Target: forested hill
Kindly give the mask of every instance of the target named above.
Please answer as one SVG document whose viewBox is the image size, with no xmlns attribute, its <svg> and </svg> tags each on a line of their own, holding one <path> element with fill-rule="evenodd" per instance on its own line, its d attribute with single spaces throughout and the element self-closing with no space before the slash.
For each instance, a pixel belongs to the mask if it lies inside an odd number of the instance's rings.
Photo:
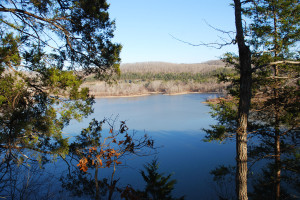
<svg viewBox="0 0 300 200">
<path fill-rule="evenodd" d="M 103 96 L 122 96 L 141 95 L 153 93 L 175 94 L 178 93 L 201 92 L 221 92 L 225 89 L 225 85 L 217 82 L 217 75 L 221 73 L 231 73 L 232 69 L 225 66 L 224 62 L 217 60 L 202 63 L 190 64 L 180 64 L 161 62 L 150 62 L 128 63 L 120 65 L 121 73 L 120 77 L 114 77 L 117 83 L 112 85 L 102 82 L 97 81 L 91 76 L 87 78 L 83 86 L 88 87 L 93 95 L 100 97 Z"/>
<path fill-rule="evenodd" d="M 148 62 L 128 63 L 122 64 L 120 68 L 122 73 L 130 73 L 128 72 L 135 73 L 206 73 L 210 72 L 219 68 L 223 68 L 225 67 L 225 63 L 219 60 L 214 60 L 212 61 L 208 61 L 203 63 L 187 64 L 182 63 L 180 64 L 175 63 L 159 62 Z"/>
</svg>

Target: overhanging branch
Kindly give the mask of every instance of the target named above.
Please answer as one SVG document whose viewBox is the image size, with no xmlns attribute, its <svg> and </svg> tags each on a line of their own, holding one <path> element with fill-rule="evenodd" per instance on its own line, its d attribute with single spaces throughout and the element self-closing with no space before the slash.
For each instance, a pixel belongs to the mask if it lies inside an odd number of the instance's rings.
<svg viewBox="0 0 300 200">
<path fill-rule="evenodd" d="M 17 16 L 17 14 L 22 14 L 39 20 L 47 23 L 54 26 L 55 27 L 63 32 L 65 36 L 67 43 L 71 50 L 73 50 L 72 45 L 70 39 L 70 34 L 71 33 L 56 21 L 61 20 L 65 18 L 50 19 L 44 18 L 24 10 L 19 9 L 9 8 L 2 7 L 1 9 L 0 7 L 0 12 L 7 12 L 12 13 Z"/>
<path fill-rule="evenodd" d="M 206 25 L 214 30 L 223 34 L 225 34 L 229 37 L 227 38 L 225 38 L 218 36 L 222 41 L 224 43 L 215 42 L 205 43 L 201 41 L 197 44 L 185 41 L 186 40 L 182 40 L 170 34 L 169 35 L 174 39 L 183 43 L 187 44 L 191 46 L 203 46 L 218 49 L 224 48 L 222 47 L 227 46 L 232 44 L 236 44 L 236 38 L 232 35 L 236 33 L 233 31 L 226 31 L 215 27 L 210 24 L 205 20 L 203 20 L 206 24 Z"/>
<path fill-rule="evenodd" d="M 201 42 L 197 44 L 196 44 L 182 40 L 173 36 L 174 35 L 169 34 L 172 38 L 183 43 L 187 44 L 191 46 L 204 46 L 212 48 L 219 49 L 224 48 L 222 47 L 229 45 L 234 44 L 237 42 L 234 40 L 230 41 L 232 42 L 216 43 L 218 42 L 211 43 L 207 43 Z"/>
<path fill-rule="evenodd" d="M 255 71 L 264 67 L 275 65 L 284 64 L 299 65 L 300 63 L 300 61 L 274 61 L 276 62 L 271 62 L 267 64 L 262 65 L 252 68 L 252 72 L 256 72 Z"/>
</svg>

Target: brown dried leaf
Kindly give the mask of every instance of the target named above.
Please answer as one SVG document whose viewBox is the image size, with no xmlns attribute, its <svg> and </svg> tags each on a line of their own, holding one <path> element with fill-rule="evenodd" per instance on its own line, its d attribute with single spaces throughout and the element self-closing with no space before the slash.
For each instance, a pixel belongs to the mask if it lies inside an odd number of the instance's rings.
<svg viewBox="0 0 300 200">
<path fill-rule="evenodd" d="M 118 165 L 123 163 L 120 161 L 115 161 L 115 163 Z"/>
</svg>

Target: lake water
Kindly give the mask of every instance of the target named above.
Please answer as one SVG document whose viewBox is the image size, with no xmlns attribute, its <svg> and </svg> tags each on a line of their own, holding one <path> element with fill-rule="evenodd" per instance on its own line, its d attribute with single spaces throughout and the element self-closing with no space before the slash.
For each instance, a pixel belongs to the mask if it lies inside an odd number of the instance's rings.
<svg viewBox="0 0 300 200">
<path fill-rule="evenodd" d="M 205 135 L 203 128 L 207 128 L 216 122 L 209 116 L 210 108 L 203 102 L 208 98 L 212 98 L 217 95 L 211 94 L 187 94 L 174 96 L 162 95 L 156 95 L 140 97 L 120 98 L 103 98 L 97 99 L 94 108 L 94 114 L 80 123 L 73 121 L 70 126 L 64 129 L 64 133 L 68 136 L 74 136 L 80 133 L 80 130 L 88 126 L 88 122 L 93 118 L 100 120 L 104 118 L 114 118 L 118 116 L 119 121 L 125 121 L 130 130 L 129 132 L 134 130 L 137 136 L 147 134 L 153 138 L 157 147 L 157 154 L 144 157 L 131 157 L 126 162 L 126 167 L 117 168 L 116 177 L 120 178 L 120 183 L 125 185 L 130 184 L 134 188 L 143 189 L 144 185 L 143 180 L 139 173 L 145 163 L 157 158 L 160 164 L 159 171 L 168 174 L 173 173 L 172 178 L 178 180 L 173 193 L 176 198 L 185 195 L 187 199 L 217 199 L 217 192 L 216 185 L 213 181 L 209 172 L 220 165 L 227 165 L 235 163 L 235 144 L 229 141 L 225 144 L 213 143 L 207 143 L 202 141 Z M 102 177 L 109 176 L 103 172 Z"/>
</svg>

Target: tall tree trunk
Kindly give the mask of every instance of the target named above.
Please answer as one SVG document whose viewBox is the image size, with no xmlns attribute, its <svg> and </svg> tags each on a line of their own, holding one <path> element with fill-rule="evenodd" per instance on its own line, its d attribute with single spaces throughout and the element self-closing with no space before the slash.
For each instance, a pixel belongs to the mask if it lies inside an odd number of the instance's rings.
<svg viewBox="0 0 300 200">
<path fill-rule="evenodd" d="M 236 195 L 239 200 L 248 200 L 247 191 L 247 132 L 248 116 L 250 107 L 251 97 L 252 72 L 251 67 L 251 53 L 249 47 L 245 44 L 243 27 L 242 24 L 242 15 L 241 4 L 240 0 L 234 0 L 235 8 L 235 19 L 236 31 L 237 33 L 236 38 L 238 45 L 239 52 L 240 70 L 240 96 L 238 112 L 238 124 L 236 138 L 236 163 L 237 167 L 236 172 Z"/>
<path fill-rule="evenodd" d="M 274 92 L 273 93 L 275 100 L 275 106 L 274 104 L 275 111 L 274 109 L 275 117 L 275 142 L 274 146 L 275 154 L 275 200 L 280 200 L 280 192 L 281 172 L 281 158 L 280 139 L 280 106 L 278 88 L 278 82 L 276 78 L 275 79 L 275 86 L 273 89 Z M 274 67 L 274 75 L 275 77 L 279 76 L 279 72 L 278 67 L 276 64 Z M 277 56 L 277 54 L 275 50 L 275 59 Z M 275 47 L 276 49 L 276 44 Z"/>
<path fill-rule="evenodd" d="M 278 67 L 277 65 L 274 65 L 275 86 L 274 88 L 275 108 L 275 198 L 276 200 L 280 200 L 280 192 L 281 172 L 281 161 L 280 154 L 281 156 L 280 141 L 280 106 L 278 88 L 278 80 L 275 78 L 279 76 L 279 72 Z M 279 48 L 278 41 L 277 16 L 276 9 L 274 5 L 273 7 L 273 15 L 274 35 L 274 43 L 275 54 L 274 56 L 277 60 Z"/>
<path fill-rule="evenodd" d="M 274 108 L 275 106 L 275 142 L 274 146 L 275 154 L 275 200 L 279 200 L 280 198 L 280 192 L 281 172 L 281 158 L 280 139 L 280 104 L 279 99 L 278 86 L 277 79 L 275 79 L 275 87 L 273 88 L 274 92 L 275 103 Z M 274 75 L 275 77 L 279 76 L 278 68 L 279 67 L 275 65 L 274 68 Z M 277 56 L 275 52 L 275 57 Z"/>
</svg>

